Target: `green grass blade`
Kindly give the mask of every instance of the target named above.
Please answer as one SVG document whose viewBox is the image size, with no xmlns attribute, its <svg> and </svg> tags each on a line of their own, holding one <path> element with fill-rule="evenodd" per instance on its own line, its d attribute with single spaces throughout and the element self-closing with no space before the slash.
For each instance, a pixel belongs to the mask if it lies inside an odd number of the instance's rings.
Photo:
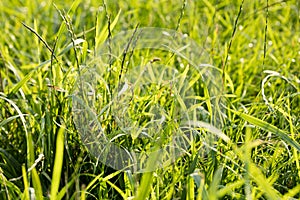
<svg viewBox="0 0 300 200">
<path fill-rule="evenodd" d="M 0 148 L 0 156 L 1 156 L 3 160 L 5 160 L 6 165 L 7 165 L 12 168 L 12 170 L 16 171 L 13 169 L 20 167 L 21 167 L 21 165 L 18 161 L 18 160 L 15 159 L 13 155 L 12 155 L 4 149 L 2 148 Z"/>
<path fill-rule="evenodd" d="M 125 188 L 125 192 L 127 196 L 131 196 L 133 191 L 134 191 L 134 181 L 133 176 L 130 170 L 126 170 L 124 174 L 124 180 Z"/>
<path fill-rule="evenodd" d="M 234 191 L 234 190 L 239 188 L 242 187 L 245 182 L 245 180 L 243 179 L 230 183 L 226 184 L 226 187 L 220 189 L 217 194 L 218 198 L 222 198 L 227 194 L 229 194 Z"/>
<path fill-rule="evenodd" d="M 9 98 L 13 95 L 17 93 L 19 89 L 27 83 L 33 75 L 34 74 L 34 70 L 29 73 L 19 82 L 12 88 L 8 95 L 8 99 Z"/>
<path fill-rule="evenodd" d="M 35 167 L 34 169 L 33 167 L 32 172 L 32 179 L 33 185 L 35 192 L 36 198 L 39 199 L 43 199 L 43 193 L 41 184 L 39 176 Z"/>
<path fill-rule="evenodd" d="M 195 199 L 195 189 L 194 191 L 195 183 L 193 178 L 190 174 L 190 176 L 188 176 L 187 185 L 187 194 L 186 198 L 187 200 L 191 199 Z"/>
<path fill-rule="evenodd" d="M 284 195 L 282 199 L 284 200 L 288 200 L 293 199 L 290 197 L 293 197 L 298 194 L 300 193 L 300 184 L 297 185 L 297 186 L 291 189 Z"/>
<path fill-rule="evenodd" d="M 267 131 L 271 132 L 279 137 L 290 145 L 297 149 L 300 153 L 300 147 L 299 143 L 298 143 L 288 136 L 288 134 L 284 131 L 271 124 L 268 123 L 260 119 L 254 117 L 247 114 L 235 111 L 230 109 L 231 111 L 245 120 L 254 125 L 266 131 Z"/>
<path fill-rule="evenodd" d="M 29 195 L 29 185 L 28 181 L 27 174 L 26 170 L 25 165 L 22 165 L 22 174 L 24 186 L 24 191 L 23 195 L 24 193 L 23 199 L 28 200 L 30 200 Z"/>
<path fill-rule="evenodd" d="M 50 199 L 52 200 L 56 200 L 57 195 L 60 183 L 61 174 L 63 162 L 64 150 L 64 128 L 60 128 L 57 135 L 56 148 L 54 165 L 53 172 L 52 180 L 51 184 Z"/>
<path fill-rule="evenodd" d="M 10 199 L 11 196 L 16 198 L 12 198 L 12 199 L 16 199 L 18 197 L 22 196 L 22 192 L 19 187 L 12 182 L 7 180 L 3 173 L 3 171 L 1 167 L 0 168 L 0 185 L 4 187 L 5 189 L 7 194 L 7 198 Z"/>
<path fill-rule="evenodd" d="M 15 119 L 21 116 L 17 115 L 14 115 L 16 116 L 12 116 L 7 118 L 0 122 L 0 127 L 1 127 Z M 27 114 L 23 114 L 23 116 L 27 116 Z"/>
<path fill-rule="evenodd" d="M 13 106 L 13 107 L 16 111 L 20 117 L 22 124 L 24 128 L 26 137 L 27 151 L 27 165 L 30 166 L 34 163 L 34 150 L 32 142 L 32 138 L 30 133 L 28 133 L 26 123 L 26 119 L 25 121 L 24 115 L 16 104 L 12 101 L 11 100 L 0 95 L 0 99 L 2 99 L 6 101 Z"/>
<path fill-rule="evenodd" d="M 101 181 L 103 178 L 103 173 L 102 173 L 98 175 L 91 181 L 89 183 L 85 189 L 85 191 L 88 191 L 91 187 L 92 189 L 92 187 L 96 182 L 97 181 Z"/>
<path fill-rule="evenodd" d="M 100 45 L 107 39 L 108 35 L 108 30 L 106 26 L 99 34 L 99 28 L 100 24 L 98 23 L 103 23 L 102 21 L 100 22 L 97 21 L 96 28 L 95 46 L 96 48 L 96 50 L 99 45 Z M 121 13 L 121 11 L 120 9 L 117 15 L 113 21 L 110 25 L 110 31 L 112 31 L 117 23 L 118 20 Z"/>
<path fill-rule="evenodd" d="M 210 199 L 218 199 L 217 196 L 219 185 L 220 182 L 222 178 L 223 168 L 219 168 L 215 173 L 213 177 L 213 179 L 210 187 L 208 191 L 208 192 Z"/>
<path fill-rule="evenodd" d="M 127 197 L 125 193 L 117 186 L 111 182 L 109 181 L 106 182 L 113 188 L 121 195 L 123 199 L 127 199 Z"/>
<path fill-rule="evenodd" d="M 251 178 L 256 182 L 260 189 L 267 197 L 267 198 L 271 200 L 280 199 L 279 194 L 278 196 L 278 191 L 276 191 L 265 177 L 264 175 L 256 165 L 252 163 L 250 163 L 249 166 L 249 170 L 251 174 Z"/>
<path fill-rule="evenodd" d="M 63 198 L 65 195 L 68 189 L 69 188 L 74 184 L 76 177 L 75 175 L 71 180 L 71 181 L 68 182 L 59 192 L 57 196 L 56 195 L 57 200 L 63 199 Z"/>
<path fill-rule="evenodd" d="M 143 200 L 147 199 L 147 198 L 149 195 L 151 191 L 151 187 L 153 179 L 153 172 L 148 172 L 144 173 L 142 178 L 141 183 L 138 189 L 137 196 L 135 199 L 138 200 Z"/>
</svg>

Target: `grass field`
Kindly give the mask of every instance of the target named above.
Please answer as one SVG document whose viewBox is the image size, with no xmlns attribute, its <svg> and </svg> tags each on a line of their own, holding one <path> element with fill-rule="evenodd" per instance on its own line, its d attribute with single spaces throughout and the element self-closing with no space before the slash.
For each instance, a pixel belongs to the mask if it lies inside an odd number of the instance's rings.
<svg viewBox="0 0 300 200">
<path fill-rule="evenodd" d="M 1 0 L 0 6 L 0 199 L 141 199 L 300 199 L 300 2 L 296 0 L 241 0 L 237 1 L 199 0 L 149 1 L 143 0 L 111 1 L 83 1 Z M 177 43 L 175 50 L 138 48 L 139 37 L 118 35 L 122 31 L 133 30 L 137 32 L 145 27 L 157 27 L 148 33 L 153 46 L 165 41 L 154 35 L 162 29 L 170 30 Z M 140 169 L 149 169 L 144 171 L 135 170 L 130 167 L 108 165 L 119 161 L 123 155 L 112 154 L 112 147 L 106 156 L 99 156 L 99 150 L 107 148 L 105 144 L 88 145 L 88 142 L 108 140 L 141 156 Z M 139 87 L 128 89 L 140 66 L 148 66 L 149 74 L 142 77 Z M 183 140 L 177 144 L 182 152 L 172 159 L 172 151 L 166 149 L 178 131 Z M 188 38 L 199 45 L 184 52 L 185 46 L 182 38 Z M 205 126 L 189 126 L 181 129 L 182 117 L 187 117 L 186 123 L 194 122 Z M 86 84 L 96 90 L 91 95 L 82 84 Z M 198 70 L 197 66 L 208 66 L 209 73 Z M 124 51 L 125 44 L 133 44 Z M 101 54 L 101 49 L 106 49 L 107 54 Z M 158 167 L 158 156 L 163 167 Z M 163 75 L 173 79 L 163 80 Z M 101 60 L 108 55 L 108 61 Z M 76 104 L 77 97 L 83 97 Z M 86 104 L 93 108 L 88 111 Z M 99 123 L 91 123 L 95 118 Z"/>
</svg>

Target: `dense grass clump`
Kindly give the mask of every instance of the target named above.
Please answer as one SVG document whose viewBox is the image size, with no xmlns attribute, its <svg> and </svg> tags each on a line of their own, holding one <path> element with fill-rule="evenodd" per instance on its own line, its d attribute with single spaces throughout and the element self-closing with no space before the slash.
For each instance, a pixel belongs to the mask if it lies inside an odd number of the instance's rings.
<svg viewBox="0 0 300 200">
<path fill-rule="evenodd" d="M 0 199 L 296 199 L 300 198 L 300 134 L 300 64 L 300 3 L 296 0 L 268 1 L 206 1 L 179 0 L 171 1 L 144 1 L 140 0 L 99 2 L 95 0 L 57 1 L 48 2 L 40 0 L 31 1 L 1 0 L 0 6 Z M 144 48 L 138 45 L 142 37 L 138 31 L 145 27 L 155 27 L 161 30 L 173 30 L 170 37 L 178 41 L 173 48 L 158 49 Z M 90 141 L 110 141 L 119 147 L 126 148 L 140 156 L 140 165 L 122 169 L 111 164 L 125 155 L 123 151 L 116 157 L 109 153 L 99 157 L 99 151 L 108 147 L 102 144 L 95 144 Z M 185 52 L 185 38 L 195 41 L 195 47 Z M 156 32 L 148 35 L 155 43 L 164 42 L 163 37 L 154 40 Z M 118 33 L 132 29 L 132 34 L 122 38 Z M 94 108 L 84 115 L 81 111 L 86 109 L 86 104 Z M 118 46 L 122 42 L 129 45 L 126 51 Z M 139 73 L 143 73 L 143 79 L 133 80 Z M 178 146 L 172 149 L 174 140 Z"/>
</svg>

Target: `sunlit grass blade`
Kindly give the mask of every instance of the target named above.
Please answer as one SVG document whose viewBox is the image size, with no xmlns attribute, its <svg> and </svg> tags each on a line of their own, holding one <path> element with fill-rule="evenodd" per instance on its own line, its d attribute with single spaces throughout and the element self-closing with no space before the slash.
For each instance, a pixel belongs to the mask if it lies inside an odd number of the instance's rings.
<svg viewBox="0 0 300 200">
<path fill-rule="evenodd" d="M 208 195 L 211 200 L 216 199 L 218 199 L 217 195 L 218 193 L 219 188 L 219 184 L 222 178 L 223 169 L 221 168 L 219 168 L 215 173 L 213 177 L 213 178 L 212 182 L 208 191 Z"/>
<path fill-rule="evenodd" d="M 274 134 L 279 137 L 290 145 L 297 149 L 300 153 L 300 145 L 294 140 L 290 138 L 286 132 L 278 128 L 277 127 L 262 120 L 254 117 L 250 115 L 236 111 L 232 110 L 230 110 L 234 113 L 250 123 L 266 131 L 268 131 Z"/>
<path fill-rule="evenodd" d="M 74 184 L 76 177 L 76 176 L 72 178 L 59 192 L 56 197 L 57 199 L 58 200 L 63 199 L 63 198 L 65 195 L 68 189 L 69 188 Z"/>
<path fill-rule="evenodd" d="M 195 199 L 195 192 L 194 188 L 195 186 L 193 177 L 190 175 L 189 177 L 188 175 L 187 186 L 187 195 L 186 199 L 188 200 L 191 199 Z"/>
<path fill-rule="evenodd" d="M 109 181 L 106 182 L 119 193 L 123 199 L 127 199 L 127 195 L 117 186 L 111 182 Z"/>
<path fill-rule="evenodd" d="M 35 192 L 36 198 L 39 199 L 43 199 L 43 192 L 41 182 L 37 171 L 36 168 L 33 168 L 32 171 L 32 181 Z"/>
<path fill-rule="evenodd" d="M 18 115 L 14 115 L 16 116 L 12 116 L 7 118 L 0 122 L 0 127 L 1 127 L 15 119 L 21 117 Z M 23 114 L 23 116 L 29 116 L 27 114 Z"/>
<path fill-rule="evenodd" d="M 293 199 L 291 198 L 298 194 L 300 193 L 300 184 L 298 184 L 298 185 L 288 191 L 282 198 L 284 200 L 288 200 Z"/>
<path fill-rule="evenodd" d="M 63 166 L 64 150 L 64 128 L 61 127 L 58 132 L 57 134 L 56 145 L 55 157 L 54 164 L 52 180 L 51 184 L 50 199 L 52 200 L 56 200 L 57 198 L 58 191 L 60 184 L 61 174 Z"/>
<path fill-rule="evenodd" d="M 23 199 L 26 200 L 30 200 L 29 193 L 29 184 L 27 176 L 27 174 L 26 170 L 25 165 L 22 165 L 22 175 L 23 179 L 24 189 L 23 196 L 24 194 Z"/>
<path fill-rule="evenodd" d="M 102 23 L 102 21 L 97 21 L 96 25 L 96 29 L 95 44 L 95 46 L 96 50 L 99 45 L 100 45 L 107 39 L 108 35 L 108 28 L 106 27 L 103 28 L 101 32 L 99 31 L 100 23 Z M 120 16 L 121 12 L 121 11 L 120 9 L 117 15 L 113 21 L 110 25 L 110 31 L 112 31 L 116 25 Z"/>
<path fill-rule="evenodd" d="M 134 191 L 134 179 L 132 174 L 131 171 L 127 170 L 126 172 L 125 170 L 124 177 L 125 190 L 126 196 L 130 197 L 132 195 L 132 191 Z"/>
<path fill-rule="evenodd" d="M 217 193 L 217 196 L 218 198 L 222 198 L 226 195 L 231 193 L 236 189 L 242 187 L 245 182 L 245 181 L 246 180 L 242 179 L 228 184 L 227 183 L 225 187 L 219 189 Z"/>
<path fill-rule="evenodd" d="M 251 177 L 256 183 L 262 192 L 264 194 L 265 194 L 268 199 L 272 200 L 276 199 L 280 199 L 279 192 L 272 187 L 269 182 L 265 177 L 264 175 L 256 165 L 252 163 L 249 163 L 249 172 L 251 173 Z"/>
<path fill-rule="evenodd" d="M 8 99 L 9 98 L 13 95 L 18 92 L 19 89 L 27 83 L 29 79 L 33 76 L 34 72 L 35 71 L 32 71 L 29 73 L 19 82 L 11 89 L 8 95 Z"/>
<path fill-rule="evenodd" d="M 139 187 L 137 193 L 137 195 L 135 199 L 138 200 L 143 200 L 147 199 L 147 198 L 149 195 L 151 191 L 151 187 L 153 180 L 153 172 L 147 172 L 145 173 L 144 173 Z"/>
<path fill-rule="evenodd" d="M 0 197 L 3 196 L 7 198 L 8 199 L 14 199 L 22 197 L 22 192 L 19 187 L 12 182 L 8 181 L 4 175 L 3 172 L 2 168 L 0 166 L 0 184 L 3 188 L 4 187 L 2 195 L 0 195 Z M 5 195 L 4 193 L 5 190 Z M 5 199 L 4 197 L 3 199 Z"/>
</svg>

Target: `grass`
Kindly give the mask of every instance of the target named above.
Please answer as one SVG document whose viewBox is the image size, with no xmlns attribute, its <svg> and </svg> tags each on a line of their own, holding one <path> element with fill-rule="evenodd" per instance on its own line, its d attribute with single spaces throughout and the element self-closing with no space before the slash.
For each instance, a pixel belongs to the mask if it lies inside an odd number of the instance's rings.
<svg viewBox="0 0 300 200">
<path fill-rule="evenodd" d="M 0 199 L 94 199 L 300 199 L 300 166 L 299 162 L 300 140 L 300 97 L 299 63 L 300 59 L 300 4 L 297 0 L 281 1 L 270 0 L 264 1 L 189 1 L 96 1 L 54 1 L 50 3 L 41 0 L 29 1 L 0 1 L 0 122 Z M 185 34 L 207 52 L 206 57 L 197 57 L 199 48 L 194 48 L 190 51 L 170 51 L 141 48 L 139 37 L 132 32 L 121 40 L 113 39 L 123 30 L 139 30 L 144 27 L 156 27 L 176 30 L 180 33 Z M 123 169 L 110 166 L 116 160 L 126 159 L 129 155 L 124 151 L 111 158 L 109 153 L 119 145 L 125 147 L 139 156 L 140 165 Z M 93 109 L 78 116 L 75 109 L 78 98 L 85 104 L 77 104 L 82 112 L 89 104 Z M 87 82 L 98 89 L 90 97 L 83 88 Z M 113 141 L 117 146 L 106 147 L 103 143 L 87 144 L 86 141 Z M 129 79 L 145 69 L 138 66 L 147 66 L 147 71 L 141 80 Z M 166 146 L 173 140 L 178 139 L 177 148 L 171 149 Z M 184 123 L 183 117 L 194 127 L 178 129 Z M 110 54 L 99 59 L 99 49 L 103 49 Z M 129 44 L 126 55 L 117 45 Z M 214 68 L 198 68 L 197 64 L 211 64 Z M 148 35 L 157 43 L 162 42 L 154 33 Z M 99 156 L 93 152 L 105 149 L 111 150 Z M 178 39 L 177 48 L 185 46 Z M 99 74 L 88 72 L 97 69 Z M 88 125 L 78 126 L 78 121 Z M 131 87 L 135 80 L 138 87 Z M 129 91 L 128 87 L 134 92 L 134 98 Z M 95 119 L 101 123 L 89 123 Z M 90 79 L 81 80 L 77 77 L 85 77 Z M 119 55 L 114 60 L 111 55 Z M 173 38 L 181 36 L 174 33 Z"/>
</svg>

